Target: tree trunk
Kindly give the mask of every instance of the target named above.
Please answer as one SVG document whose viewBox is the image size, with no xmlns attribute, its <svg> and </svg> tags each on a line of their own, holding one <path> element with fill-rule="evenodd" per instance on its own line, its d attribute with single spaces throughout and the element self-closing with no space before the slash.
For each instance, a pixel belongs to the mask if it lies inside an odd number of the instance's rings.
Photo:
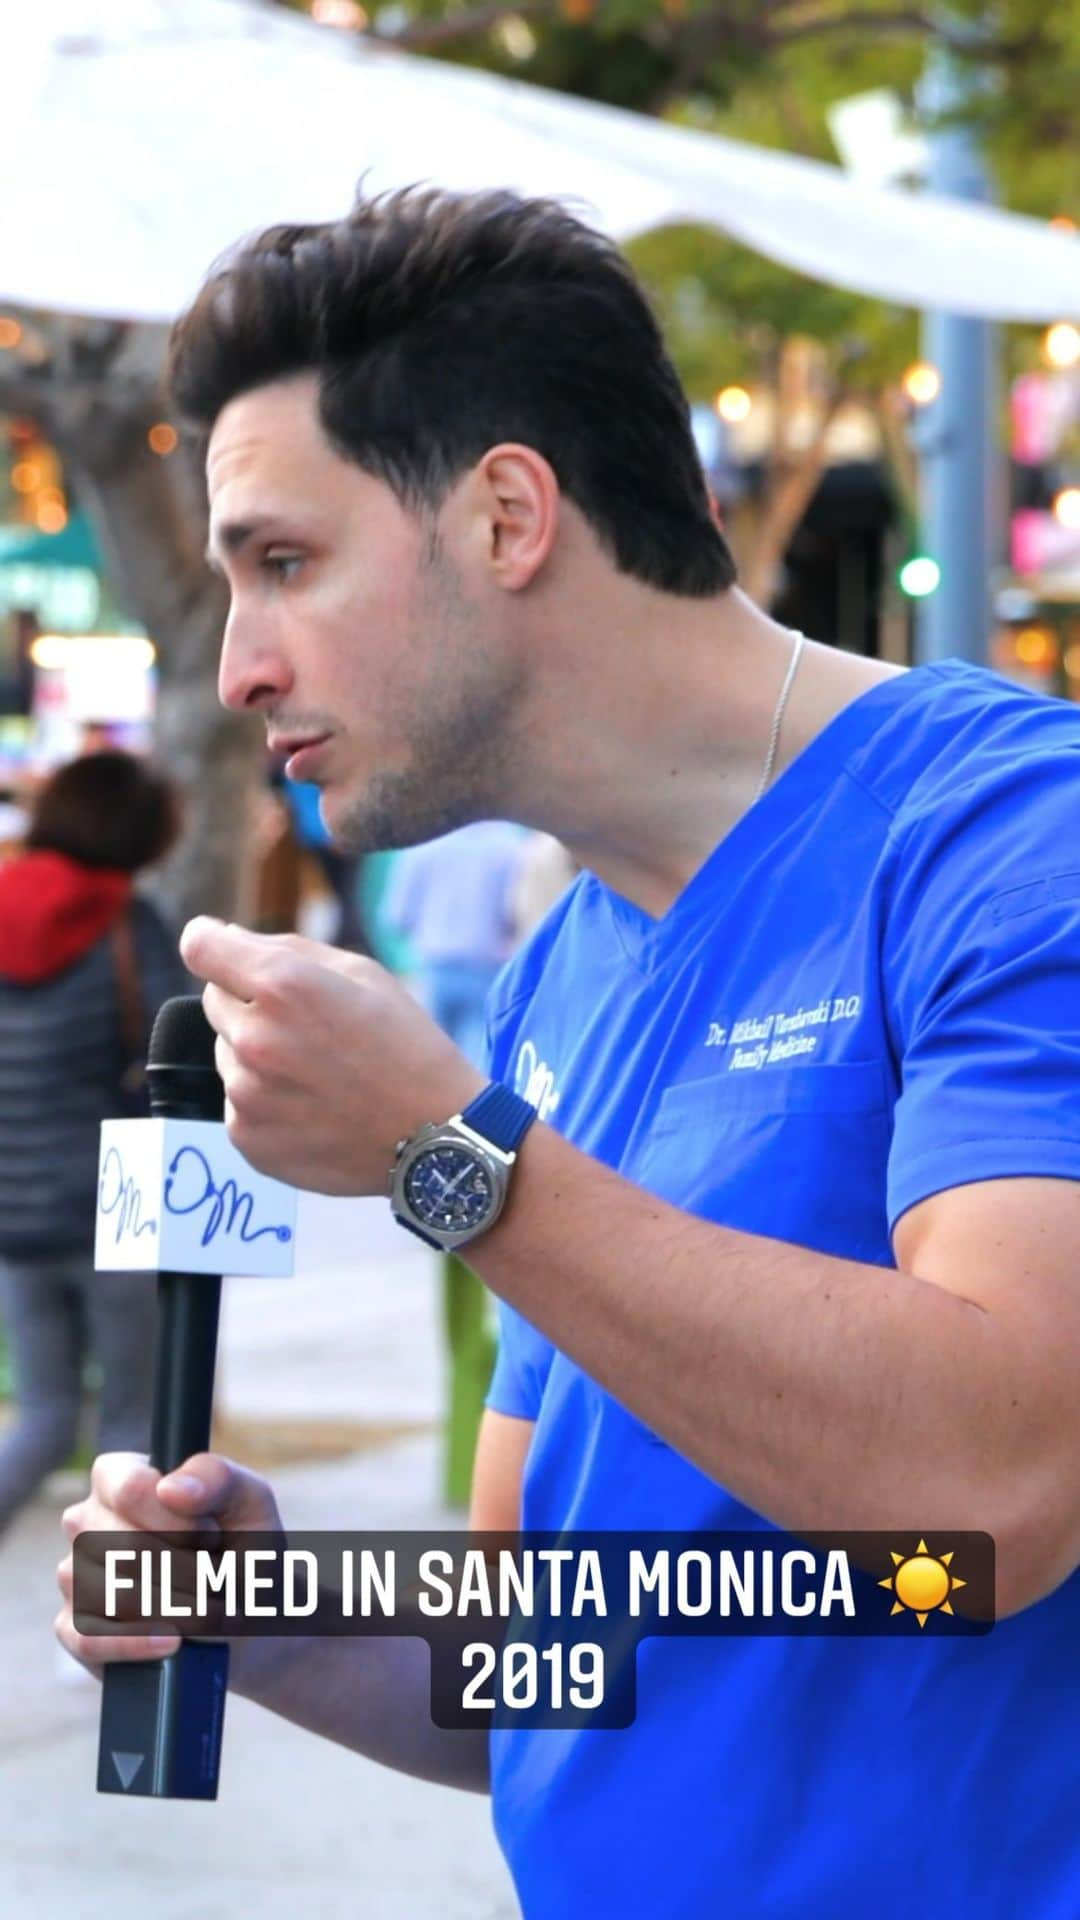
<svg viewBox="0 0 1080 1920">
<path fill-rule="evenodd" d="M 133 619 L 145 627 L 158 648 L 160 673 L 155 747 L 184 797 L 184 827 L 179 846 L 155 879 L 155 894 L 177 926 L 197 911 L 243 919 L 251 894 L 249 818 L 263 730 L 255 721 L 225 712 L 216 700 L 217 662 L 227 606 L 225 588 L 204 562 L 206 515 L 202 482 L 180 450 L 164 458 L 151 451 L 146 434 L 162 410 L 153 377 L 123 373 L 118 366 L 131 333 L 120 325 L 51 320 L 37 336 L 35 364 L 14 368 L 0 380 L 0 405 L 36 420 L 59 454 L 74 490 L 94 526 L 113 593 Z"/>
<path fill-rule="evenodd" d="M 753 549 L 743 580 L 744 590 L 767 611 L 778 597 L 784 556 L 814 497 L 824 472 L 828 431 L 842 401 L 842 396 L 834 396 L 816 429 L 813 440 L 801 454 L 788 457 L 771 472 Z"/>
<path fill-rule="evenodd" d="M 263 733 L 262 724 L 224 710 L 217 697 L 217 665 L 227 608 L 225 586 L 200 560 L 206 532 L 186 509 L 170 467 L 180 453 L 163 460 L 149 451 L 144 422 L 140 424 L 126 458 L 104 465 L 97 449 L 63 449 L 81 501 L 94 524 L 114 592 L 159 646 L 159 686 L 155 728 L 156 753 L 182 790 L 185 828 L 177 848 L 157 877 L 154 891 L 175 925 L 199 911 L 230 919 L 248 918 L 252 888 L 251 807 Z"/>
<path fill-rule="evenodd" d="M 777 412 L 762 507 L 751 552 L 743 571 L 743 589 L 767 611 L 779 596 L 783 558 L 817 491 L 825 468 L 829 433 L 837 414 L 847 398 L 842 381 L 833 374 L 826 375 L 818 400 L 812 436 L 803 448 L 794 444 L 793 426 L 800 413 L 810 403 L 811 387 L 801 351 L 804 343 L 792 338 L 781 343 L 776 371 Z"/>
</svg>

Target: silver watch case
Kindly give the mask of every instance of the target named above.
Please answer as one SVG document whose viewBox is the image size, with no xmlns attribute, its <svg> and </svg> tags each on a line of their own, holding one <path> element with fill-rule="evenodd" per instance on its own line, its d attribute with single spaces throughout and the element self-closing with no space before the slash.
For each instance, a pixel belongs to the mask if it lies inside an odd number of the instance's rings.
<svg viewBox="0 0 1080 1920">
<path fill-rule="evenodd" d="M 398 1143 L 389 1182 L 391 1208 L 396 1218 L 445 1251 L 456 1252 L 490 1230 L 503 1210 L 509 1186 L 511 1172 L 518 1156 L 513 1152 L 505 1152 L 470 1127 L 459 1113 L 446 1122 L 425 1124 L 417 1134 Z M 490 1210 L 480 1225 L 464 1230 L 442 1229 L 419 1218 L 406 1197 L 406 1181 L 411 1168 L 423 1154 L 442 1145 L 467 1146 L 482 1164 L 491 1182 L 493 1200 Z"/>
</svg>

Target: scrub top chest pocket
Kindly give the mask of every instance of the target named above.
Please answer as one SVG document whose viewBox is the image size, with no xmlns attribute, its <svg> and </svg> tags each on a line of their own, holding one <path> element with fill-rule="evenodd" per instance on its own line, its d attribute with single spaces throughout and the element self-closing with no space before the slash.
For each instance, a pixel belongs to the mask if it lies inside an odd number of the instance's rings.
<svg viewBox="0 0 1080 1920">
<path fill-rule="evenodd" d="M 623 1170 L 638 1184 L 684 1210 L 740 1230 L 810 1246 L 845 1257 L 892 1266 L 884 1198 L 891 1112 L 885 1063 L 844 1061 L 723 1071 L 673 1085 L 665 1091 L 634 1163 Z"/>
</svg>

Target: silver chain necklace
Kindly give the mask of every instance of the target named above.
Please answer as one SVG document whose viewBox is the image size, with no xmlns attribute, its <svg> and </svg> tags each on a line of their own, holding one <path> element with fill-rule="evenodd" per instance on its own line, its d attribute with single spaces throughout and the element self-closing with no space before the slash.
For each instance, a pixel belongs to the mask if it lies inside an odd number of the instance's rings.
<svg viewBox="0 0 1080 1920">
<path fill-rule="evenodd" d="M 761 798 L 768 785 L 773 773 L 783 718 L 806 639 L 805 633 L 799 632 L 794 634 L 795 644 L 774 714 L 771 727 L 765 764 L 753 804 Z"/>
</svg>

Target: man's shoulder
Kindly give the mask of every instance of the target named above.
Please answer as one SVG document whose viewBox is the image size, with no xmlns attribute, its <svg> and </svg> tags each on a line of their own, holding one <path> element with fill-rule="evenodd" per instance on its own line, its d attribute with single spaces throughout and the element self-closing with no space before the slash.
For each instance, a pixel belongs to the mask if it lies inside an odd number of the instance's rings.
<svg viewBox="0 0 1080 1920">
<path fill-rule="evenodd" d="M 1030 821 L 1057 795 L 1072 794 L 1080 771 L 1080 710 L 1073 703 L 1030 690 L 989 669 L 951 660 L 912 671 L 909 697 L 897 711 L 894 727 L 884 729 L 851 761 L 849 770 L 892 816 L 894 842 L 952 834 L 961 820 L 976 830 L 996 801 L 1021 808 Z"/>
<path fill-rule="evenodd" d="M 881 871 L 889 941 L 910 955 L 918 971 L 936 953 L 947 966 L 972 944 L 991 942 L 997 951 L 1004 923 L 1024 916 L 1024 930 L 1030 939 L 1029 913 L 1040 905 L 1053 910 L 1060 931 L 1065 903 L 1080 898 L 1080 856 L 1074 840 L 1080 788 L 1080 713 L 1070 702 L 1034 695 L 994 674 L 971 669 L 949 687 L 943 713 L 950 723 L 938 737 L 933 752 L 924 752 L 894 810 Z"/>
</svg>

